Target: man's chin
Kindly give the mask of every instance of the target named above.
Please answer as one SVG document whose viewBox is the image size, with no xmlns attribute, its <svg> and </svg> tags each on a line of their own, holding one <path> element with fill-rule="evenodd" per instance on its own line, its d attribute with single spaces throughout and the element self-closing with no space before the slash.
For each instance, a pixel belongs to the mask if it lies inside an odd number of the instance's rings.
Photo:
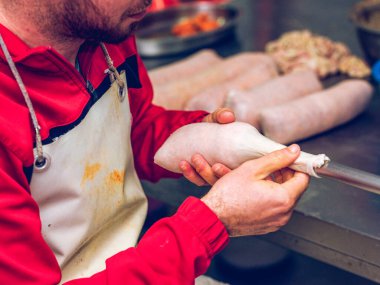
<svg viewBox="0 0 380 285">
<path fill-rule="evenodd" d="M 111 31 L 104 31 L 100 33 L 96 33 L 93 37 L 89 37 L 89 40 L 103 42 L 113 44 L 117 44 L 122 42 L 128 38 L 132 34 L 136 31 L 138 24 L 137 22 L 129 25 L 125 30 Z"/>
</svg>

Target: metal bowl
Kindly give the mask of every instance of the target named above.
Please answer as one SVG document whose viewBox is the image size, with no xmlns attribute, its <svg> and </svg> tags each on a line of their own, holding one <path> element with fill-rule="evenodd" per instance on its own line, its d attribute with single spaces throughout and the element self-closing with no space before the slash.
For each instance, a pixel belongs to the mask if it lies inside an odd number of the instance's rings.
<svg viewBox="0 0 380 285">
<path fill-rule="evenodd" d="M 369 63 L 372 64 L 379 60 L 380 60 L 380 0 L 370 1 L 366 0 L 358 3 L 354 6 L 351 12 L 350 18 L 353 23 L 356 27 L 357 34 L 360 44 Z"/>
<path fill-rule="evenodd" d="M 177 54 L 194 50 L 207 46 L 224 38 L 232 32 L 235 28 L 238 15 L 237 9 L 232 6 L 214 4 L 206 2 L 183 4 L 163 10 L 149 14 L 142 20 L 136 33 L 136 40 L 138 49 L 140 54 L 147 57 L 162 56 Z M 201 12 L 204 12 L 217 19 L 223 23 L 218 29 L 207 32 L 201 32 L 193 36 L 183 37 L 174 36 L 171 32 L 173 26 L 182 19 L 194 16 Z"/>
</svg>

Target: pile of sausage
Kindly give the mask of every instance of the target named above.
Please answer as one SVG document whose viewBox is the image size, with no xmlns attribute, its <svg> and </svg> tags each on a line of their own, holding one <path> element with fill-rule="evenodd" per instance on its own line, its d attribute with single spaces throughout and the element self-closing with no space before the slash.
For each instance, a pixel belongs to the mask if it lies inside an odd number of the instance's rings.
<svg viewBox="0 0 380 285">
<path fill-rule="evenodd" d="M 285 74 L 297 70 L 303 70 L 307 68 L 313 69 L 321 79 L 338 73 L 350 75 L 350 77 L 363 78 L 370 76 L 370 69 L 366 63 L 361 59 L 352 54 L 347 46 L 342 43 L 333 41 L 326 37 L 320 35 L 314 34 L 307 30 L 293 31 L 285 33 L 277 40 L 267 43 L 265 48 L 266 52 L 274 58 L 281 72 Z"/>
<path fill-rule="evenodd" d="M 350 79 L 344 80 L 329 88 L 324 88 L 316 72 L 310 69 L 279 75 L 276 63 L 272 57 L 267 54 L 259 52 L 245 52 L 223 59 L 211 50 L 203 50 L 185 59 L 150 71 L 149 73 L 154 89 L 154 103 L 170 109 L 195 110 L 205 110 L 211 112 L 220 107 L 229 107 L 234 110 L 238 121 L 246 122 L 254 126 L 265 136 L 279 143 L 286 144 L 310 137 L 347 122 L 365 110 L 373 95 L 373 87 L 364 79 Z"/>
</svg>

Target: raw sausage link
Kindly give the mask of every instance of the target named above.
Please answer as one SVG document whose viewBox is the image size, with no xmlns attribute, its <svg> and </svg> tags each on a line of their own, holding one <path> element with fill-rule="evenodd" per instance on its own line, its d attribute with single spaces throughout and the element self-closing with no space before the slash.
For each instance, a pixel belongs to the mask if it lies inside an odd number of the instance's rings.
<svg viewBox="0 0 380 285">
<path fill-rule="evenodd" d="M 192 155 L 197 153 L 202 154 L 207 161 L 212 165 L 218 162 L 223 164 L 232 169 L 237 167 L 247 160 L 258 158 L 271 152 L 284 148 L 285 146 L 277 143 L 263 136 L 252 126 L 246 123 L 240 122 L 236 122 L 228 124 L 202 123 L 189 124 L 177 130 L 170 136 L 156 153 L 154 159 L 155 163 L 168 170 L 175 172 L 181 173 L 179 166 L 180 161 L 185 160 L 190 162 Z M 322 166 L 330 159 L 324 154 L 317 155 L 301 152 L 300 157 L 290 167 L 295 170 L 300 171 L 316 176 L 314 169 Z"/>
<path fill-rule="evenodd" d="M 299 71 L 276 78 L 260 85 L 248 92 L 234 92 L 229 94 L 228 103 L 227 105 L 235 111 L 237 120 L 249 123 L 259 129 L 259 113 L 265 108 L 282 104 L 317 91 L 322 90 L 323 87 L 316 74 L 310 70 L 306 70 L 304 71 Z"/>
<path fill-rule="evenodd" d="M 217 84 L 219 84 L 232 79 L 241 74 L 253 66 L 264 60 L 268 61 L 268 56 L 263 53 L 259 53 L 245 52 L 247 53 L 242 53 L 232 56 L 197 73 L 191 77 L 181 80 L 177 80 L 174 82 L 155 88 L 155 93 L 153 101 L 156 104 L 164 107 L 168 109 L 184 109 L 186 103 L 191 97 L 205 89 Z"/>
<path fill-rule="evenodd" d="M 264 135 L 280 143 L 285 144 L 309 137 L 327 130 L 347 122 L 358 115 L 366 108 L 372 96 L 373 90 L 372 86 L 366 81 L 362 80 L 346 80 L 330 88 L 293 101 L 283 105 L 270 108 L 263 110 L 260 115 L 260 123 Z"/>
<path fill-rule="evenodd" d="M 239 76 L 230 81 L 217 85 L 211 87 L 201 92 L 190 99 L 187 104 L 185 110 L 204 110 L 211 112 L 219 107 L 223 107 L 226 97 L 231 90 L 238 90 L 242 91 L 251 89 L 278 76 L 277 68 L 274 60 L 268 57 L 263 59 Z"/>
<path fill-rule="evenodd" d="M 164 66 L 156 68 L 148 72 L 154 88 L 155 87 L 161 85 L 167 84 L 171 81 L 180 79 L 185 78 L 194 74 L 205 68 L 223 60 L 215 51 L 209 49 L 205 49 L 198 52 L 186 58 Z"/>
</svg>

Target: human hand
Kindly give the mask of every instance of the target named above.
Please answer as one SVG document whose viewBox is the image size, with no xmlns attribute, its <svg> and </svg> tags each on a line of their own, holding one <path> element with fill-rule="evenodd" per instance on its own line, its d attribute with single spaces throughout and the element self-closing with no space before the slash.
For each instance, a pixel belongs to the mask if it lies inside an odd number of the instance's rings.
<svg viewBox="0 0 380 285">
<path fill-rule="evenodd" d="M 230 171 L 230 169 L 224 165 L 219 163 L 215 164 L 211 166 L 203 156 L 199 154 L 194 154 L 191 159 L 191 162 L 181 161 L 179 166 L 185 178 L 186 178 L 191 182 L 199 186 L 208 185 L 206 184 L 212 185 L 221 177 Z M 207 115 L 203 120 L 203 122 L 207 122 L 223 124 L 231 123 L 235 121 L 235 117 L 234 113 L 231 109 L 225 108 L 220 108 L 212 113 Z"/>
<path fill-rule="evenodd" d="M 309 178 L 306 174 L 299 172 L 295 172 L 287 168 L 290 165 L 296 160 L 300 153 L 300 149 L 298 145 L 293 145 L 289 147 L 278 151 L 276 151 L 255 160 L 248 161 L 219 179 L 207 194 L 201 199 L 218 217 L 226 227 L 230 236 L 253 235 L 257 235 L 264 234 L 275 231 L 287 223 L 298 200 L 308 186 Z"/>
</svg>

